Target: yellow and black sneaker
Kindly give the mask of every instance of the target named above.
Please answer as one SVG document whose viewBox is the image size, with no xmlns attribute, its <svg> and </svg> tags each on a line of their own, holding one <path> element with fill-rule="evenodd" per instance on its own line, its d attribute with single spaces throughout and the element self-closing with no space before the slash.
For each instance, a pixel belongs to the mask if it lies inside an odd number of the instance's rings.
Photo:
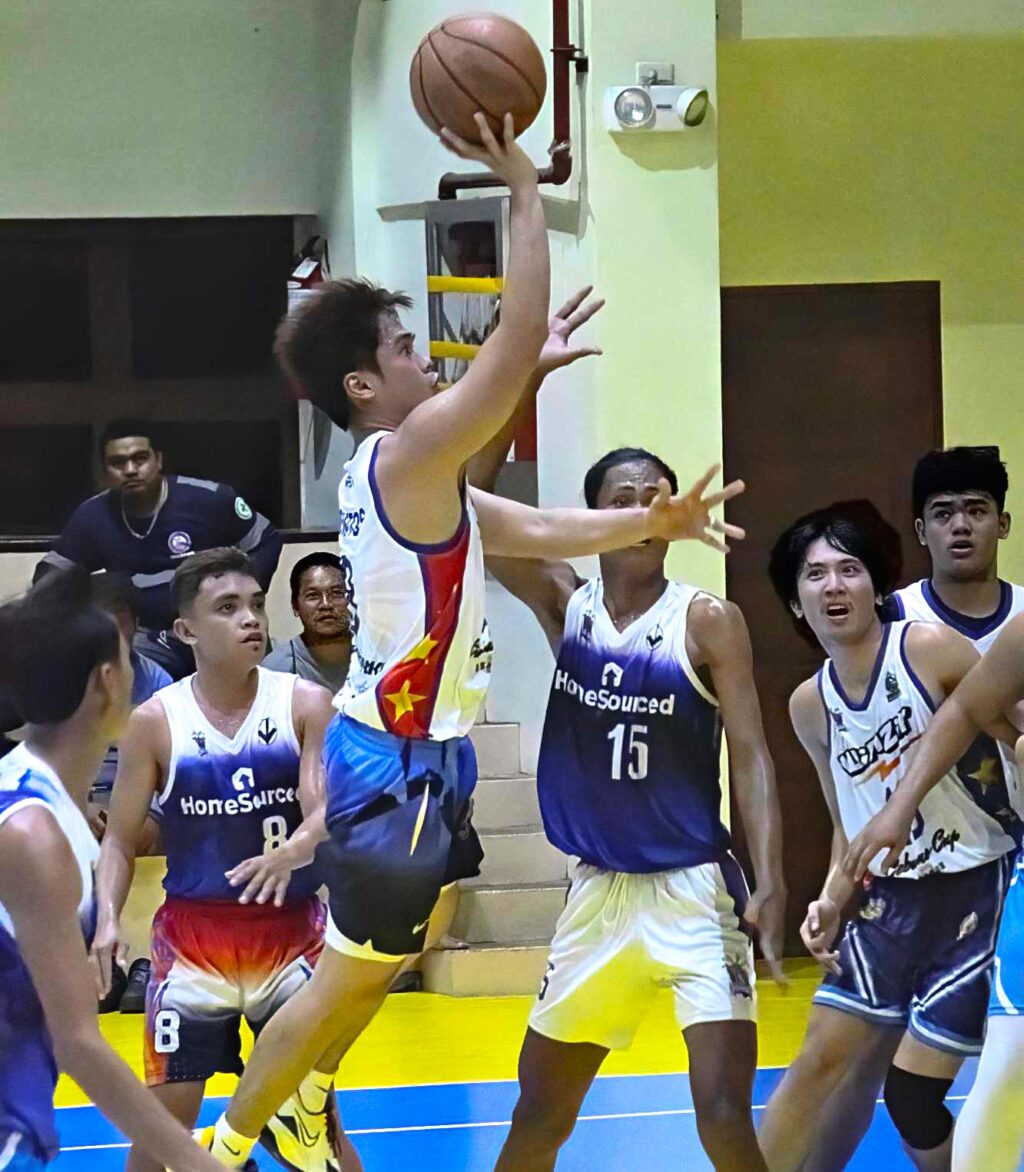
<svg viewBox="0 0 1024 1172">
<path fill-rule="evenodd" d="M 270 1119 L 260 1135 L 260 1143 L 281 1166 L 294 1172 L 342 1172 L 341 1128 L 334 1090 L 327 1094 L 324 1110 L 316 1112 L 310 1110 L 303 1101 L 301 1091 L 296 1091 Z"/>
</svg>

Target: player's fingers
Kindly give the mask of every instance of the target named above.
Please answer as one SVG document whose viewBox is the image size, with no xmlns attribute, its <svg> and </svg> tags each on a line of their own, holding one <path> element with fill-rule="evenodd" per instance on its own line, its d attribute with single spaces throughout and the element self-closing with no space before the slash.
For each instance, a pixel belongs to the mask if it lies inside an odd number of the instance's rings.
<svg viewBox="0 0 1024 1172">
<path fill-rule="evenodd" d="M 439 138 L 441 142 L 447 149 L 461 158 L 470 160 L 485 161 L 488 156 L 478 145 L 470 143 L 446 127 L 442 127 L 439 133 Z"/>
<path fill-rule="evenodd" d="M 711 526 L 715 531 L 735 540 L 743 540 L 746 536 L 746 531 L 741 527 L 716 519 L 712 519 Z"/>
<path fill-rule="evenodd" d="M 899 844 L 889 849 L 882 863 L 882 871 L 887 874 L 890 870 L 896 866 L 902 853 L 902 844 Z"/>
<path fill-rule="evenodd" d="M 662 510 L 666 508 L 671 498 L 671 486 L 666 477 L 660 477 L 657 483 L 656 493 L 648 506 L 649 510 Z"/>
<path fill-rule="evenodd" d="M 842 976 L 842 969 L 839 962 L 839 953 L 834 951 L 832 952 L 824 952 L 819 959 L 825 968 L 830 972 L 837 976 Z"/>
<path fill-rule="evenodd" d="M 284 904 L 290 877 L 284 877 L 278 881 L 274 901 L 276 907 L 282 907 Z"/>
<path fill-rule="evenodd" d="M 255 898 L 262 884 L 260 875 L 256 874 L 249 880 L 239 898 L 239 903 L 249 903 Z"/>
<path fill-rule="evenodd" d="M 780 988 L 789 988 L 790 982 L 788 977 L 785 972 L 781 963 L 776 957 L 768 960 L 769 969 L 773 983 Z"/>
<path fill-rule="evenodd" d="M 500 158 L 503 152 L 486 116 L 478 110 L 474 115 L 483 147 L 493 158 Z"/>
<path fill-rule="evenodd" d="M 508 151 L 513 146 L 515 139 L 515 129 L 513 116 L 510 112 L 506 112 L 503 121 L 503 137 L 505 150 Z"/>
<path fill-rule="evenodd" d="M 704 504 L 710 509 L 715 507 L 743 493 L 746 488 L 745 482 L 738 479 L 731 482 L 720 490 L 703 498 Z"/>
<path fill-rule="evenodd" d="M 566 318 L 570 333 L 590 320 L 606 303 L 605 299 L 599 298 L 590 304 L 582 306 L 569 314 Z"/>
<path fill-rule="evenodd" d="M 102 1000 L 109 990 L 111 982 L 109 960 L 109 954 L 104 950 L 94 950 L 89 952 L 89 961 L 92 972 L 98 1000 Z"/>
<path fill-rule="evenodd" d="M 702 498 L 705 491 L 713 478 L 717 475 L 721 468 L 721 464 L 714 464 L 696 481 L 689 491 L 688 495 L 693 497 Z"/>
<path fill-rule="evenodd" d="M 709 533 L 705 532 L 700 539 L 703 543 L 720 553 L 727 554 L 730 552 L 729 546 Z"/>
<path fill-rule="evenodd" d="M 580 306 L 593 290 L 593 285 L 587 285 L 570 296 L 556 312 L 554 317 L 565 320 L 569 318 Z"/>
</svg>

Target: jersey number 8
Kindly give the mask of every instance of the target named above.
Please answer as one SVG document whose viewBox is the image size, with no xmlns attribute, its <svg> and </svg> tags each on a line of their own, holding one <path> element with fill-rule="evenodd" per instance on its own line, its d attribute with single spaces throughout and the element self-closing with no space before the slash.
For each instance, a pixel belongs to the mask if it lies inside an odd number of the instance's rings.
<svg viewBox="0 0 1024 1172">
<path fill-rule="evenodd" d="M 622 780 L 624 768 L 631 780 L 638 781 L 645 779 L 648 773 L 648 746 L 645 740 L 648 730 L 647 725 L 637 724 L 629 724 L 627 738 L 627 725 L 618 723 L 607 736 L 612 743 L 611 779 L 617 781 Z"/>
<path fill-rule="evenodd" d="M 264 839 L 263 854 L 268 853 L 282 846 L 288 838 L 287 820 L 282 815 L 270 815 L 263 820 L 263 835 Z"/>
</svg>

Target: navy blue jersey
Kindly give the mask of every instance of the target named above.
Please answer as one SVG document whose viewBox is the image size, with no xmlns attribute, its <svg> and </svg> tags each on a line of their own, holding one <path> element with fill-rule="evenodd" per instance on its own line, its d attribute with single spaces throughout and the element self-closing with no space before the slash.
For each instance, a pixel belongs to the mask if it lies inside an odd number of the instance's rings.
<svg viewBox="0 0 1024 1172">
<path fill-rule="evenodd" d="M 580 587 L 570 600 L 547 711 L 538 767 L 538 793 L 547 836 L 556 847 L 602 869 L 631 873 L 646 873 L 717 862 L 730 847 L 729 835 L 721 820 L 720 757 L 721 727 L 717 702 L 702 684 L 687 657 L 685 643 L 687 612 L 698 590 L 672 581 L 653 607 L 621 633 L 615 629 L 604 606 L 602 581 L 596 578 Z"/>
<path fill-rule="evenodd" d="M 27 967 L 21 955 L 12 920 L 0 902 L 0 1166 L 19 1157 L 45 1162 L 56 1157 L 59 1145 L 55 1124 L 53 1098 L 58 1072 L 41 1002 Z M 48 766 L 21 744 L 0 762 L 0 824 L 27 807 L 41 806 L 49 811 L 68 840 L 77 866 L 80 885 L 78 914 L 86 944 L 95 930 L 95 904 L 92 873 L 100 851 L 85 817 Z"/>
<path fill-rule="evenodd" d="M 303 820 L 298 793 L 301 751 L 292 721 L 292 699 L 296 676 L 260 668 L 257 695 L 239 731 L 230 740 L 213 727 L 200 709 L 193 692 L 193 677 L 188 677 L 157 693 L 169 724 L 172 750 L 166 783 L 158 797 L 162 837 L 167 859 L 166 892 L 173 897 L 202 900 L 236 900 L 240 891 L 231 887 L 224 873 L 246 860 L 282 845 Z M 308 898 L 320 885 L 312 865 L 294 871 L 287 893 L 289 901 Z"/>
<path fill-rule="evenodd" d="M 276 529 L 228 486 L 189 477 L 168 475 L 168 495 L 147 536 L 143 536 L 151 520 L 123 515 L 121 494 L 107 490 L 85 501 L 75 510 L 50 553 L 45 556 L 39 568 L 78 565 L 92 572 L 106 570 L 129 573 L 138 592 L 140 626 L 157 631 L 171 627 L 175 617 L 171 605 L 169 587 L 176 565 L 192 553 L 220 546 L 236 546 L 252 558 L 258 579 L 267 588 L 279 561 L 282 539 Z"/>
</svg>

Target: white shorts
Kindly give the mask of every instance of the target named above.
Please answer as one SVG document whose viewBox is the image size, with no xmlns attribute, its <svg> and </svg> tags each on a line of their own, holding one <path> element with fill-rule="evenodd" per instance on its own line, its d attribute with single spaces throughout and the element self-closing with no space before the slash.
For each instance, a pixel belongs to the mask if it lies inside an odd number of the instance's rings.
<svg viewBox="0 0 1024 1172">
<path fill-rule="evenodd" d="M 558 1042 L 595 1044 L 610 1049 L 627 1049 L 660 988 L 674 989 L 676 1019 L 682 1031 L 697 1023 L 724 1021 L 756 1021 L 756 996 L 752 944 L 742 930 L 733 893 L 743 879 L 737 863 L 730 859 L 726 865 L 736 876 L 728 888 L 721 864 L 711 863 L 678 870 L 648 874 L 614 873 L 581 863 L 575 869 L 567 903 L 555 929 L 546 975 L 529 1020 L 531 1029 Z"/>
</svg>

